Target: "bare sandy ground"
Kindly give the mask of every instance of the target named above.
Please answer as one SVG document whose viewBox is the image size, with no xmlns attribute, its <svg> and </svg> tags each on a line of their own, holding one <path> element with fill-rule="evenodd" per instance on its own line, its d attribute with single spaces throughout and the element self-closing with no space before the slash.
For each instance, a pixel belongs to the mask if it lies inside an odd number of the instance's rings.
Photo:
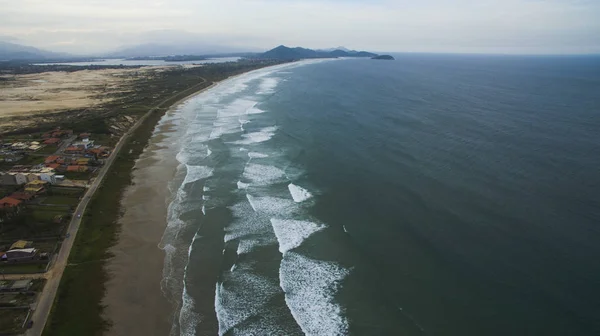
<svg viewBox="0 0 600 336">
<path fill-rule="evenodd" d="M 71 110 L 84 110 L 112 100 L 115 94 L 128 91 L 128 87 L 134 79 L 149 75 L 162 69 L 158 67 L 145 67 L 138 69 L 116 69 L 84 70 L 72 72 L 56 72 L 58 71 L 12 76 L 2 76 L 10 80 L 0 82 L 0 127 L 12 125 L 14 117 L 19 117 L 20 126 L 26 126 L 22 117 L 49 115 L 56 112 Z"/>
</svg>

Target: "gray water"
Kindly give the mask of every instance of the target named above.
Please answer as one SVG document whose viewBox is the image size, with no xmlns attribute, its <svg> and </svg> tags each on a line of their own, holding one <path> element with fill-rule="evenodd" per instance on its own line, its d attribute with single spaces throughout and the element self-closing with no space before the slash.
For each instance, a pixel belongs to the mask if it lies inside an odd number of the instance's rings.
<svg viewBox="0 0 600 336">
<path fill-rule="evenodd" d="M 259 70 L 226 81 L 184 103 L 177 112 L 180 122 L 179 172 L 171 187 L 175 198 L 169 209 L 169 226 L 161 242 L 166 251 L 165 291 L 182 302 L 174 335 L 384 335 L 407 334 L 456 335 L 592 335 L 600 333 L 600 262 L 600 199 L 597 192 L 600 185 L 600 57 L 557 57 L 397 55 L 397 61 L 351 60 L 306 61 Z"/>
</svg>

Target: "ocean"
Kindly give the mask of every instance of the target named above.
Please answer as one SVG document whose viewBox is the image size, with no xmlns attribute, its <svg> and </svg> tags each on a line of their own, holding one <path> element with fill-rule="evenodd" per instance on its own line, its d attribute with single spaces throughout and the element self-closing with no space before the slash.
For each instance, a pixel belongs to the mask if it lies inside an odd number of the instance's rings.
<svg viewBox="0 0 600 336">
<path fill-rule="evenodd" d="M 160 245 L 166 254 L 162 286 L 165 295 L 178 304 L 171 335 L 600 335 L 600 56 L 506 56 L 399 54 L 394 62 L 365 59 L 309 60 L 262 69 L 231 78 L 184 102 L 164 118 L 175 125 L 172 147 L 177 153 L 177 173 L 171 183 L 168 224 Z"/>
</svg>

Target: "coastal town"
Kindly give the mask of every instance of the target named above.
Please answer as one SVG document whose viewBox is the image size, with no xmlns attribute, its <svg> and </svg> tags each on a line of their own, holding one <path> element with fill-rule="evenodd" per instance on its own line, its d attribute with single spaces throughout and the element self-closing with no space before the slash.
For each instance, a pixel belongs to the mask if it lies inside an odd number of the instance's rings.
<svg viewBox="0 0 600 336">
<path fill-rule="evenodd" d="M 110 249 L 118 237 L 122 193 L 131 183 L 132 170 L 138 157 L 144 150 L 158 122 L 173 104 L 224 79 L 248 71 L 285 62 L 278 60 L 247 60 L 198 66 L 134 67 L 102 67 L 70 66 L 58 69 L 53 65 L 37 65 L 0 62 L 0 85 L 3 89 L 0 99 L 0 282 L 0 335 L 90 335 L 106 329 L 109 322 L 103 315 L 102 301 L 107 279 L 106 263 L 111 257 Z"/>
<path fill-rule="evenodd" d="M 19 334 L 25 329 L 32 327 L 34 323 L 32 316 L 47 277 L 51 276 L 51 271 L 63 241 L 70 238 L 67 228 L 70 221 L 81 216 L 76 211 L 77 206 L 89 185 L 112 153 L 112 147 L 118 139 L 114 136 L 94 135 L 87 132 L 75 134 L 73 130 L 57 128 L 47 132 L 15 136 L 7 136 L 0 138 L 0 276 L 0 305 L 3 309 L 0 319 L 0 334 Z"/>
</svg>

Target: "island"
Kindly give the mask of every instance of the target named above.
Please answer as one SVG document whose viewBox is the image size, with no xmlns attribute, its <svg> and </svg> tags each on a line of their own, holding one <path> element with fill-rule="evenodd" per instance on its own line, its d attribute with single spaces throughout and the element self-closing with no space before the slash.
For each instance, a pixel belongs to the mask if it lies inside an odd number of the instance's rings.
<svg viewBox="0 0 600 336">
<path fill-rule="evenodd" d="M 393 56 L 389 55 L 380 55 L 372 57 L 372 59 L 379 60 L 395 60 L 395 58 Z"/>
<path fill-rule="evenodd" d="M 356 58 L 365 57 L 374 57 L 378 55 L 376 54 L 364 51 L 359 51 L 343 49 L 321 50 L 316 50 L 299 47 L 290 48 L 283 45 L 281 45 L 264 53 L 256 55 L 255 58 L 269 60 L 293 60 L 319 58 L 329 58 L 352 57 Z"/>
</svg>

